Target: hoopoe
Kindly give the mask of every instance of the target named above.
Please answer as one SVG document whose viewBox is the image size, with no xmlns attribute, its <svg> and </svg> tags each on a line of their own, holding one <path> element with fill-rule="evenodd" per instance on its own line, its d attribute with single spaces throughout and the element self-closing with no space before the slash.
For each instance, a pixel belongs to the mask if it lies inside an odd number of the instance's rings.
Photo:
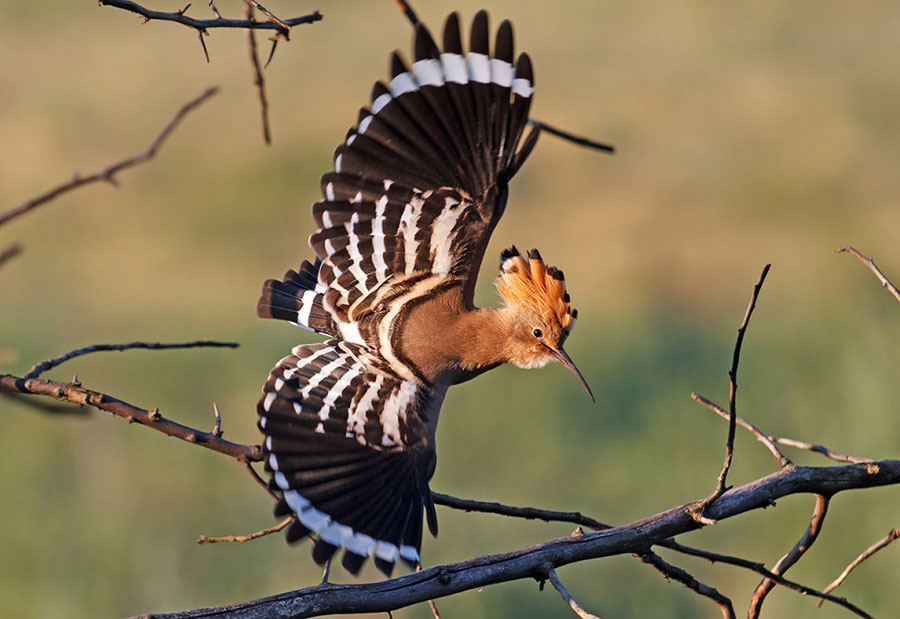
<svg viewBox="0 0 900 619">
<path fill-rule="evenodd" d="M 422 24 L 416 28 L 412 70 L 396 51 L 391 58 L 391 82 L 374 84 L 371 100 L 334 154 L 334 170 L 321 177 L 322 199 L 312 206 L 318 230 L 308 240 L 318 258 L 265 283 L 257 311 L 260 317 L 282 319 L 334 339 L 296 347 L 272 369 L 257 410 L 270 486 L 280 497 L 274 512 L 296 518 L 285 533 L 289 543 L 314 534 L 313 560 L 322 565 L 343 547 L 343 567 L 356 575 L 368 556 L 389 577 L 398 558 L 414 567 L 419 561 L 424 517 L 433 536 L 438 530 L 429 482 L 436 468 L 435 431 L 446 389 L 506 362 L 530 369 L 557 360 L 569 369 L 593 400 L 588 384 L 562 347 L 576 321 L 561 271 L 546 266 L 536 249 L 523 256 L 513 247 L 502 253 L 497 288 L 505 304 L 499 308 L 477 309 L 472 301 L 476 279 L 488 241 L 506 206 L 509 182 L 534 147 L 540 130 L 533 128 L 518 148 L 527 124 L 534 83 L 531 61 L 523 52 L 513 65 L 513 30 L 509 21 L 501 22 L 491 57 L 487 13 L 481 10 L 473 20 L 468 54 L 463 53 L 458 15 L 450 14 L 444 28 L 442 53 Z"/>
</svg>

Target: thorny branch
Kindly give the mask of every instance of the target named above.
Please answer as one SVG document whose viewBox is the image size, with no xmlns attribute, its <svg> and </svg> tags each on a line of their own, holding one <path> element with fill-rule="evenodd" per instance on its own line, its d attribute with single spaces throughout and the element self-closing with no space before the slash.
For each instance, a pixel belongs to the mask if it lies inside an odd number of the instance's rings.
<svg viewBox="0 0 900 619">
<path fill-rule="evenodd" d="M 115 351 L 120 352 L 131 349 L 148 349 L 152 350 L 169 349 L 182 349 L 204 347 L 219 347 L 236 348 L 240 345 L 235 342 L 224 342 L 205 340 L 183 343 L 173 343 L 143 342 L 139 341 L 123 344 L 96 344 L 71 351 L 50 359 L 35 364 L 22 378 L 26 379 L 37 378 L 43 373 L 73 358 L 94 352 L 109 351 Z"/>
<path fill-rule="evenodd" d="M 824 589 L 824 593 L 828 593 L 840 586 L 850 573 L 858 566 L 877 552 L 891 544 L 895 540 L 900 538 L 900 529 L 894 528 L 885 537 L 870 546 L 845 568 L 843 572 L 831 583 Z M 819 600 L 818 606 L 821 606 L 823 600 Z"/>
<path fill-rule="evenodd" d="M 282 20 L 280 24 L 273 21 L 260 22 L 254 21 L 222 18 L 215 9 L 216 19 L 196 19 L 186 15 L 186 8 L 176 12 L 166 12 L 151 10 L 129 0 L 99 0 L 100 6 L 109 6 L 132 12 L 143 17 L 145 22 L 155 20 L 176 22 L 201 32 L 211 28 L 243 28 L 273 30 L 286 34 L 289 29 L 297 25 L 313 23 L 322 20 L 322 15 L 317 11 L 303 16 Z M 211 8 L 215 7 L 211 4 Z"/>
<path fill-rule="evenodd" d="M 11 220 L 28 212 L 35 208 L 52 200 L 62 194 L 88 184 L 101 181 L 117 186 L 116 174 L 126 169 L 145 162 L 154 157 L 164 142 L 175 129 L 186 115 L 218 92 L 218 87 L 212 87 L 203 92 L 200 96 L 185 104 L 175 115 L 157 136 L 146 151 L 113 164 L 86 176 L 77 174 L 69 181 L 60 185 L 41 195 L 31 199 L 20 205 L 0 215 L 0 227 Z"/>
<path fill-rule="evenodd" d="M 259 61 L 257 48 L 256 35 L 254 29 L 248 29 L 248 37 L 250 57 L 254 73 L 254 84 L 257 89 L 260 102 L 260 109 L 262 128 L 264 141 L 267 145 L 271 145 L 271 137 L 269 124 L 268 103 L 265 88 L 265 83 L 261 67 Z M 248 20 L 253 20 L 253 3 L 248 2 L 245 15 Z"/>
<path fill-rule="evenodd" d="M 704 512 L 708 506 L 718 499 L 726 489 L 726 481 L 733 457 L 733 449 L 736 427 L 736 408 L 737 374 L 742 344 L 751 316 L 755 308 L 758 297 L 771 265 L 767 264 L 763 269 L 759 280 L 754 288 L 743 319 L 739 327 L 736 342 L 734 347 L 732 365 L 729 371 L 729 424 L 724 462 L 718 477 L 716 487 L 712 494 L 690 508 L 690 515 L 702 524 L 715 524 L 715 521 L 705 516 Z"/>
</svg>

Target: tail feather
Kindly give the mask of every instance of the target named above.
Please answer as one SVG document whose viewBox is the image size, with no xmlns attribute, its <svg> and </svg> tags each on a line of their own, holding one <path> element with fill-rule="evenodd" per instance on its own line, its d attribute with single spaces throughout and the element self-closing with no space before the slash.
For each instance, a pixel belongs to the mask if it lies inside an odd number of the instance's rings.
<svg viewBox="0 0 900 619">
<path fill-rule="evenodd" d="M 305 260 L 298 271 L 288 270 L 282 280 L 270 279 L 265 282 L 257 306 L 257 315 L 262 318 L 270 318 L 284 320 L 309 330 L 330 336 L 339 336 L 339 330 L 332 317 L 323 304 L 324 295 L 316 290 L 320 263 L 318 259 L 314 265 Z"/>
</svg>

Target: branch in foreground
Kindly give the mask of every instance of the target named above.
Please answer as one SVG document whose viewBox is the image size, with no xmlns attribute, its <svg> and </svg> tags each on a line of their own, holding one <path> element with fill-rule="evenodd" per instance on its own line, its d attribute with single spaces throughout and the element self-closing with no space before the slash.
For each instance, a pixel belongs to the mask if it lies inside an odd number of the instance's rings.
<svg viewBox="0 0 900 619">
<path fill-rule="evenodd" d="M 204 31 L 210 28 L 242 28 L 276 30 L 283 33 L 288 31 L 281 25 L 272 21 L 262 22 L 223 18 L 219 16 L 213 19 L 195 19 L 186 15 L 184 10 L 173 12 L 154 11 L 128 0 L 99 0 L 100 6 L 109 6 L 125 10 L 142 16 L 145 21 L 157 20 L 175 22 L 192 28 L 199 31 Z M 321 20 L 322 16 L 317 10 L 310 14 L 281 21 L 289 28 L 301 24 L 313 23 Z"/>
<path fill-rule="evenodd" d="M 814 510 L 807 529 L 792 549 L 781 558 L 772 569 L 773 573 L 782 575 L 801 558 L 816 540 L 826 517 L 830 499 L 830 495 L 817 494 Z M 766 597 L 774 586 L 775 582 L 768 578 L 764 578 L 759 584 L 752 595 L 747 614 L 749 619 L 756 619 L 760 614 L 762 605 Z"/>
<path fill-rule="evenodd" d="M 886 536 L 868 548 L 846 567 L 842 573 L 830 584 L 824 590 L 825 593 L 829 593 L 842 584 L 842 583 L 853 570 L 863 562 L 880 550 L 889 545 L 900 536 L 900 529 L 892 529 Z M 820 600 L 817 606 L 821 606 L 822 601 Z"/>
<path fill-rule="evenodd" d="M 262 461 L 261 447 L 233 443 L 211 433 L 198 430 L 170 420 L 162 416 L 156 409 L 149 411 L 135 406 L 124 401 L 102 393 L 84 388 L 77 384 L 59 382 L 36 378 L 27 378 L 4 374 L 0 378 L 0 391 L 11 393 L 44 396 L 64 402 L 93 407 L 108 412 L 132 422 L 138 423 L 168 435 L 232 457 L 242 462 Z"/>
<path fill-rule="evenodd" d="M 150 616 L 175 619 L 210 616 L 227 612 L 234 617 L 303 617 L 345 612 L 376 612 L 390 610 L 492 584 L 527 578 L 545 579 L 547 569 L 598 557 L 642 552 L 656 543 L 701 527 L 686 513 L 689 503 L 636 522 L 608 530 L 569 536 L 507 553 L 485 556 L 432 568 L 390 580 L 365 584 L 342 585 L 326 584 L 252 601 L 219 607 Z M 849 489 L 900 484 L 900 460 L 883 460 L 867 464 L 786 469 L 727 492 L 708 508 L 709 516 L 719 520 L 771 505 L 777 498 L 800 493 L 832 494 Z M 830 600 L 865 617 L 864 612 L 842 598 L 828 596 Z"/>
<path fill-rule="evenodd" d="M 182 349 L 204 347 L 219 347 L 236 348 L 240 345 L 235 342 L 224 342 L 205 340 L 183 343 L 173 343 L 143 342 L 139 341 L 123 344 L 101 344 L 93 345 L 74 350 L 36 364 L 21 378 L 26 379 L 36 378 L 41 374 L 73 358 L 94 352 L 107 351 L 116 351 L 120 352 L 130 349 L 148 349 L 152 350 L 169 349 Z"/>
<path fill-rule="evenodd" d="M 848 252 L 865 264 L 875 275 L 886 289 L 900 302 L 900 291 L 884 274 L 875 264 L 872 258 L 867 257 L 858 250 L 851 246 L 844 246 L 835 251 L 838 253 Z"/>
<path fill-rule="evenodd" d="M 267 145 L 271 145 L 271 137 L 269 124 L 268 103 L 265 88 L 265 83 L 258 56 L 256 37 L 255 31 L 249 28 L 248 33 L 249 51 L 254 74 L 254 84 L 257 89 L 260 102 L 260 109 L 262 128 L 264 141 Z M 253 5 L 248 2 L 245 15 L 248 20 L 253 20 Z"/>
<path fill-rule="evenodd" d="M 62 194 L 87 184 L 102 181 L 117 185 L 115 175 L 123 170 L 145 162 L 154 157 L 158 150 L 187 114 L 218 92 L 218 87 L 213 87 L 208 89 L 199 96 L 183 106 L 157 136 L 146 151 L 102 169 L 87 176 L 81 176 L 76 173 L 73 179 L 0 215 L 0 226 L 19 216 L 24 214 L 37 207 L 52 200 Z"/>
</svg>

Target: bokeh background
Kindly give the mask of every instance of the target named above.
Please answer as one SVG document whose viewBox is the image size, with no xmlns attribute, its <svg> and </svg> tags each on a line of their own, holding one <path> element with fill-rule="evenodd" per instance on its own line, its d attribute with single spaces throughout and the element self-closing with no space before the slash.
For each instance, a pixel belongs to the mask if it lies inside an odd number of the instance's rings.
<svg viewBox="0 0 900 619">
<path fill-rule="evenodd" d="M 900 418 L 897 414 L 900 308 L 861 264 L 832 250 L 852 242 L 900 281 L 900 64 L 900 7 L 894 2 L 806 1 L 744 5 L 691 2 L 458 2 L 417 2 L 421 16 L 438 30 L 445 14 L 459 8 L 467 21 L 485 3 L 495 19 L 514 17 L 518 41 L 534 58 L 537 82 L 534 117 L 617 145 L 614 158 L 544 136 L 513 185 L 508 211 L 489 248 L 476 298 L 482 305 L 494 304 L 495 254 L 510 244 L 536 248 L 564 270 L 581 320 L 567 347 L 598 396 L 594 407 L 561 366 L 532 373 L 504 367 L 451 391 L 444 406 L 435 489 L 464 497 L 581 511 L 609 523 L 624 523 L 707 494 L 721 465 L 726 424 L 688 398 L 693 389 L 724 404 L 734 333 L 763 264 L 774 264 L 745 343 L 740 376 L 740 413 L 770 433 L 813 441 L 858 456 L 898 457 Z M 25 253 L 0 269 L 0 372 L 24 373 L 34 362 L 93 342 L 239 340 L 239 350 L 137 351 L 86 356 L 48 374 L 109 393 L 192 426 L 211 427 L 213 400 L 221 410 L 226 439 L 257 442 L 255 403 L 269 368 L 292 346 L 316 338 L 287 324 L 257 320 L 254 310 L 261 283 L 309 257 L 310 205 L 318 196 L 318 180 L 375 79 L 385 77 L 389 50 L 409 47 L 411 29 L 392 1 L 266 2 L 282 18 L 321 9 L 324 21 L 296 28 L 266 71 L 274 144 L 263 144 L 244 31 L 211 30 L 207 65 L 194 32 L 176 24 L 151 22 L 92 1 L 0 2 L 0 209 L 10 208 L 81 171 L 89 172 L 144 149 L 180 106 L 212 84 L 223 92 L 185 120 L 154 161 L 120 175 L 120 188 L 97 184 L 68 195 L 0 229 L 0 248 L 21 241 Z M 197 536 L 251 532 L 273 524 L 270 501 L 236 462 L 94 411 L 82 416 L 46 414 L 3 398 L 0 408 L 0 615 L 12 617 L 99 617 L 196 607 L 255 598 L 318 582 L 308 547 L 288 548 L 279 534 L 246 544 L 196 545 Z M 628 556 L 564 567 L 559 575 L 583 606 L 604 617 L 718 617 L 715 607 Z M 896 487 L 836 496 L 818 542 L 790 576 L 823 588 L 863 549 L 899 523 Z M 684 542 L 772 564 L 800 537 L 812 510 L 813 497 L 798 496 L 683 538 Z M 425 540 L 423 559 L 430 565 L 522 547 L 571 532 L 569 525 L 524 522 L 439 509 L 441 537 Z M 445 617 L 571 616 L 555 592 L 522 580 L 438 601 Z M 879 617 L 896 612 L 900 552 L 891 547 L 860 568 L 839 591 Z M 666 554 L 744 608 L 758 579 L 745 571 Z M 775 470 L 770 454 L 740 429 L 731 483 L 745 483 Z M 815 601 L 777 588 L 766 603 L 769 617 L 811 616 Z M 239 0 L 218 0 L 219 11 L 236 18 L 244 10 Z M 153 9 L 176 10 L 175 1 L 145 0 Z M 826 460 L 788 451 L 800 463 L 827 464 Z M 424 604 L 394 616 L 429 617 Z M 816 617 L 847 616 L 827 604 Z M 205 1 L 188 14 L 210 17 Z M 369 567 L 361 580 L 380 577 Z"/>
</svg>

